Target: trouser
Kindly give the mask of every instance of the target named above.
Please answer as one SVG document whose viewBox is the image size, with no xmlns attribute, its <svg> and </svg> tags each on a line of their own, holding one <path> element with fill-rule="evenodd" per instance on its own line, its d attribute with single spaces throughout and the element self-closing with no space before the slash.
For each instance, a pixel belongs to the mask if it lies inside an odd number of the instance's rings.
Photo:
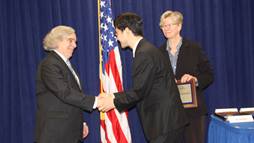
<svg viewBox="0 0 254 143">
<path fill-rule="evenodd" d="M 206 115 L 193 119 L 190 120 L 190 124 L 186 127 L 184 132 L 185 138 L 184 136 L 185 140 L 185 143 L 205 143 L 206 131 L 207 125 L 206 125 L 207 120 L 207 116 Z"/>
<path fill-rule="evenodd" d="M 161 135 L 155 139 L 154 139 L 148 142 L 151 143 L 183 143 L 184 135 L 184 127 L 174 130 L 171 131 L 165 134 Z"/>
</svg>

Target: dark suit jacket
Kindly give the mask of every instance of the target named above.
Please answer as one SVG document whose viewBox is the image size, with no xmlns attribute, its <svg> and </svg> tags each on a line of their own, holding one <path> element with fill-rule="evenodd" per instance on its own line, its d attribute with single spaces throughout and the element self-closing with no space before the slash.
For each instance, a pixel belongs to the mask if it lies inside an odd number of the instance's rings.
<svg viewBox="0 0 254 143">
<path fill-rule="evenodd" d="M 197 77 L 198 83 L 198 85 L 196 89 L 197 93 L 197 97 L 198 107 L 199 108 L 185 109 L 188 116 L 188 117 L 193 118 L 198 117 L 207 113 L 207 111 L 205 103 L 205 98 L 203 94 L 203 90 L 205 89 L 212 83 L 213 79 L 213 75 L 211 67 L 207 57 L 205 55 L 201 49 L 199 45 L 188 40 L 184 39 L 183 39 L 178 56 L 176 68 L 175 78 L 178 80 L 185 74 L 189 74 L 194 76 Z M 166 49 L 166 41 L 160 48 L 160 49 L 165 57 L 166 57 L 168 65 L 172 66 L 171 65 L 170 60 L 168 53 Z"/>
<path fill-rule="evenodd" d="M 35 141 L 38 143 L 75 143 L 82 139 L 83 115 L 83 110 L 91 111 L 94 103 L 95 97 L 93 96 L 87 96 L 83 94 L 76 81 L 72 73 L 64 62 L 59 55 L 52 51 L 48 53 L 47 57 L 41 62 L 38 68 L 36 84 L 37 107 L 36 116 L 36 136 Z"/>
<path fill-rule="evenodd" d="M 133 62 L 132 72 L 133 86 L 132 90 L 127 91 L 119 93 L 115 93 L 114 103 L 116 107 L 120 112 L 137 104 L 138 115 L 139 114 L 146 138 L 149 140 L 154 139 L 160 135 L 164 134 L 172 130 L 180 128 L 184 126 L 187 122 L 183 107 L 182 107 L 178 90 L 174 80 L 174 76 L 172 70 L 166 64 L 160 51 L 156 48 L 150 43 L 143 38 L 139 43 L 136 50 L 135 55 Z"/>
</svg>

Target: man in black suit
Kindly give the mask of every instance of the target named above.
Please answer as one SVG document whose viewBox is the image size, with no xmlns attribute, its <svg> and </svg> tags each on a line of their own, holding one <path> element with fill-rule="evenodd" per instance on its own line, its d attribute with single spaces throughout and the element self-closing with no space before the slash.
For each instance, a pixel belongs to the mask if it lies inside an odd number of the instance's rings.
<svg viewBox="0 0 254 143">
<path fill-rule="evenodd" d="M 160 22 L 160 26 L 162 31 L 164 35 L 167 40 L 160 48 L 167 61 L 167 65 L 172 66 L 175 77 L 176 80 L 180 80 L 182 82 L 187 82 L 194 79 L 196 83 L 196 90 L 198 107 L 192 108 L 186 108 L 185 110 L 190 121 L 190 124 L 186 127 L 185 134 L 185 143 L 204 143 L 205 141 L 207 111 L 205 103 L 205 98 L 203 94 L 203 90 L 207 88 L 211 84 L 213 80 L 213 75 L 212 70 L 207 57 L 204 55 L 202 50 L 199 45 L 189 40 L 182 38 L 180 34 L 181 28 L 182 30 L 183 17 L 181 13 L 177 11 L 167 11 L 162 14 Z"/>
<path fill-rule="evenodd" d="M 117 39 L 120 43 L 122 48 L 130 47 L 132 49 L 134 58 L 132 68 L 133 89 L 123 92 L 115 93 L 111 95 L 101 95 L 101 103 L 103 104 L 98 105 L 99 110 L 103 111 L 107 111 L 114 108 L 121 112 L 136 105 L 147 140 L 151 143 L 180 143 L 183 135 L 184 126 L 186 125 L 187 121 L 183 107 L 182 107 L 178 90 L 174 80 L 174 76 L 171 68 L 167 66 L 160 51 L 149 42 L 143 38 L 143 29 L 142 31 L 143 24 L 142 19 L 137 15 L 133 13 L 123 13 L 115 19 L 116 35 Z"/>
<path fill-rule="evenodd" d="M 77 40 L 75 32 L 73 28 L 66 26 L 56 26 L 46 35 L 43 42 L 44 46 L 44 49 L 48 52 L 46 57 L 43 59 L 38 68 L 36 83 L 37 108 L 36 111 L 36 129 L 35 142 L 40 143 L 75 143 L 82 142 L 82 131 L 83 133 L 83 139 L 88 133 L 88 128 L 83 122 L 83 110 L 92 111 L 93 107 L 96 108 L 95 100 L 95 96 L 90 96 L 82 94 L 81 84 L 77 74 L 72 67 L 69 61 L 76 46 L 76 40 Z"/>
</svg>

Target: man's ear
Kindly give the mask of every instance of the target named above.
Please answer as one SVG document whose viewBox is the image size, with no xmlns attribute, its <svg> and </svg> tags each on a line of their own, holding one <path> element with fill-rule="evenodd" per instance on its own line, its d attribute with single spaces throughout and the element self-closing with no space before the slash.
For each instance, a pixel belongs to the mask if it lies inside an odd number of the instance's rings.
<svg viewBox="0 0 254 143">
<path fill-rule="evenodd" d="M 128 34 L 132 34 L 132 31 L 127 27 L 123 30 Z"/>
</svg>

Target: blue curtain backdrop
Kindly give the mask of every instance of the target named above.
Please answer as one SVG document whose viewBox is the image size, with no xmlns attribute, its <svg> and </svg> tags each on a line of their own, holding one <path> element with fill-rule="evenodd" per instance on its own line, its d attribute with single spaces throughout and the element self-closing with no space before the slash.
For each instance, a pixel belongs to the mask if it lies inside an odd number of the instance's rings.
<svg viewBox="0 0 254 143">
<path fill-rule="evenodd" d="M 32 143 L 33 139 L 35 118 L 35 77 L 37 65 L 44 56 L 44 52 L 42 46 L 42 39 L 47 32 L 54 26 L 60 24 L 69 25 L 75 28 L 78 36 L 78 47 L 73 57 L 72 62 L 79 71 L 80 78 L 84 83 L 83 88 L 86 93 L 96 95 L 99 93 L 99 71 L 97 13 L 97 0 L 0 0 L 0 84 L 0 143 Z M 130 11 L 138 13 L 144 20 L 144 25 L 145 37 L 158 46 L 165 40 L 158 26 L 160 16 L 164 11 L 169 9 L 181 11 L 184 16 L 184 21 L 182 35 L 187 38 L 199 42 L 208 56 L 213 66 L 215 77 L 214 83 L 206 91 L 207 105 L 211 114 L 215 108 L 228 107 L 243 107 L 254 106 L 254 28 L 254 1 L 250 0 L 138 0 L 112 0 L 112 4 L 113 12 L 115 16 L 123 12 Z M 96 111 L 92 113 L 84 113 L 85 118 L 90 128 L 90 133 L 85 142 L 92 143 L 98 143 L 100 134 L 99 131 L 99 113 Z M 146 143 L 135 108 L 130 110 L 129 115 L 130 128 L 132 133 L 133 143 Z M 127 50 L 121 50 L 123 66 L 124 84 L 125 89 L 129 89 L 131 86 L 130 74 L 131 70 L 131 51 Z"/>
</svg>

